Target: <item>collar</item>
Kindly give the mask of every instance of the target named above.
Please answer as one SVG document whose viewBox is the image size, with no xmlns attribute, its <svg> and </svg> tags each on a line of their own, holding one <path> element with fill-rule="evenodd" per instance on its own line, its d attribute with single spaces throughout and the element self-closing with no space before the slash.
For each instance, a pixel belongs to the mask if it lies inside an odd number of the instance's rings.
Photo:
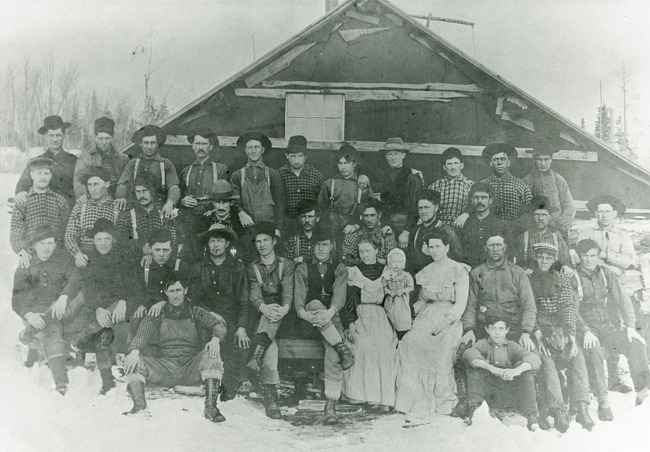
<svg viewBox="0 0 650 452">
<path fill-rule="evenodd" d="M 508 260 L 504 258 L 503 262 L 501 264 L 495 265 L 490 263 L 490 261 L 486 261 L 485 263 L 486 267 L 490 270 L 505 270 L 507 265 Z"/>
<path fill-rule="evenodd" d="M 319 262 L 312 254 L 311 261 L 312 263 L 317 265 L 320 264 L 330 265 L 333 264 L 332 256 L 330 255 L 329 259 L 328 260 L 324 262 Z"/>
<path fill-rule="evenodd" d="M 497 347 L 505 346 L 509 345 L 511 341 L 510 340 L 506 338 L 505 342 L 502 344 L 497 344 L 494 342 L 488 337 L 487 339 L 489 344 L 492 346 Z"/>
<path fill-rule="evenodd" d="M 143 160 L 151 160 L 162 161 L 163 159 L 157 151 L 153 156 L 149 158 L 145 157 L 143 152 L 141 152 L 138 158 L 139 158 Z"/>
<path fill-rule="evenodd" d="M 600 265 L 597 265 L 594 270 L 590 271 L 586 270 L 582 265 L 578 265 L 577 269 L 578 273 L 584 276 L 589 277 L 593 276 L 594 275 L 599 271 L 600 271 Z"/>
<path fill-rule="evenodd" d="M 617 223 L 614 223 L 611 228 L 606 230 L 601 228 L 596 219 L 593 229 L 600 232 L 619 232 L 619 228 Z"/>
<path fill-rule="evenodd" d="M 508 169 L 504 175 L 500 177 L 493 173 L 492 176 L 494 179 L 499 180 L 508 180 L 514 178 Z"/>
<path fill-rule="evenodd" d="M 47 155 L 52 157 L 53 160 L 54 158 L 54 157 L 67 153 L 63 148 L 56 154 L 53 152 L 48 148 L 46 152 L 45 150 L 44 156 L 46 153 Z"/>
<path fill-rule="evenodd" d="M 461 172 L 457 179 L 453 179 L 451 178 L 447 175 L 445 175 L 445 180 L 449 182 L 464 182 L 468 180 Z"/>
<path fill-rule="evenodd" d="M 27 193 L 27 195 L 28 197 L 33 194 L 47 194 L 54 193 L 50 188 L 49 186 L 48 186 L 43 193 L 36 193 L 33 188 L 34 187 L 30 187 Z"/>
<path fill-rule="evenodd" d="M 194 161 L 191 166 L 200 166 L 211 165 L 212 162 L 209 156 L 203 163 L 199 162 L 198 158 L 194 160 Z"/>
<path fill-rule="evenodd" d="M 352 180 L 357 181 L 358 179 L 358 175 L 355 171 L 351 176 L 347 178 L 343 177 L 340 173 L 338 174 L 334 177 L 335 179 L 346 180 Z"/>
<path fill-rule="evenodd" d="M 100 154 L 102 153 L 98 148 L 96 144 L 93 149 L 90 150 L 90 154 Z M 107 155 L 115 154 L 116 152 L 112 144 L 111 143 L 109 151 L 107 151 Z"/>
<path fill-rule="evenodd" d="M 101 205 L 109 203 L 114 201 L 110 194 L 108 194 L 103 200 L 99 201 L 95 200 L 90 197 L 90 195 L 86 195 L 88 196 L 87 202 L 89 203 L 92 203 L 97 205 Z"/>
<path fill-rule="evenodd" d="M 249 161 L 248 160 L 245 166 L 246 166 L 246 168 L 258 167 L 256 168 L 264 169 L 266 166 L 263 161 L 263 159 L 260 159 L 258 162 L 252 163 Z"/>
</svg>

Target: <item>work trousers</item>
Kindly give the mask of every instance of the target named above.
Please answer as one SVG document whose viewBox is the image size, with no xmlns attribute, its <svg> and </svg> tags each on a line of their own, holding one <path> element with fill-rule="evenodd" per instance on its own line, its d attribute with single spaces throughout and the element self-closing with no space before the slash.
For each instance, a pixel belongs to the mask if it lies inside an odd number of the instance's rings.
<svg viewBox="0 0 650 452">
<path fill-rule="evenodd" d="M 221 379 L 223 374 L 223 364 L 219 355 L 217 358 L 210 358 L 207 350 L 203 350 L 196 355 L 187 357 L 167 357 L 163 358 L 149 357 L 140 357 L 140 361 L 136 373 L 125 376 L 125 381 L 129 382 L 135 380 L 143 380 L 147 383 L 169 387 L 180 385 L 199 385 L 204 379 L 211 378 Z"/>
<path fill-rule="evenodd" d="M 468 368 L 468 398 L 470 407 L 478 407 L 485 400 L 490 408 L 511 411 L 518 411 L 525 415 L 537 414 L 538 411 L 537 404 L 534 378 L 532 372 L 526 371 L 511 381 L 506 381 L 484 369 L 476 368 Z"/>
<path fill-rule="evenodd" d="M 566 409 L 566 405 L 563 393 L 559 372 L 566 369 L 568 397 L 571 404 L 575 406 L 581 402 L 589 403 L 589 387 L 587 371 L 584 355 L 579 349 L 576 356 L 570 359 L 568 357 L 568 345 L 564 350 L 550 349 L 551 355 L 541 354 L 540 356 L 542 363 L 541 367 L 537 374 L 540 391 L 539 396 L 539 402 L 540 408 L 551 410 Z"/>
</svg>

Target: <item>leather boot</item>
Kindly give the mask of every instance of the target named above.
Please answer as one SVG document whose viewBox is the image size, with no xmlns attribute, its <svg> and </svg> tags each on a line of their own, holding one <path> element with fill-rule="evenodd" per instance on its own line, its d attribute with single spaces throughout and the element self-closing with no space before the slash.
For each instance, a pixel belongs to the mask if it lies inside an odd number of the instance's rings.
<svg viewBox="0 0 650 452">
<path fill-rule="evenodd" d="M 608 399 L 604 398 L 605 399 L 599 400 L 598 407 L 598 416 L 599 420 L 604 421 L 613 421 L 613 415 Z"/>
<path fill-rule="evenodd" d="M 565 433 L 569 428 L 570 422 L 567 411 L 564 409 L 557 409 L 554 413 L 554 419 L 555 429 L 561 433 Z"/>
<path fill-rule="evenodd" d="M 468 406 L 466 414 L 464 417 L 464 421 L 467 426 L 471 426 L 473 422 L 472 418 L 474 413 L 478 407 L 473 407 Z"/>
<path fill-rule="evenodd" d="M 539 428 L 545 431 L 550 430 L 551 426 L 549 422 L 548 421 L 547 415 L 543 414 L 541 414 L 537 417 Z"/>
<path fill-rule="evenodd" d="M 65 362 L 65 357 L 61 356 L 57 356 L 49 359 L 48 364 L 49 367 L 54 379 L 56 391 L 63 395 L 67 392 L 68 379 L 67 370 Z"/>
<path fill-rule="evenodd" d="M 527 423 L 527 429 L 532 432 L 536 431 L 538 426 L 538 418 L 537 414 L 532 413 L 534 414 L 530 414 L 526 415 Z"/>
<path fill-rule="evenodd" d="M 213 422 L 223 422 L 226 420 L 217 406 L 217 401 L 219 394 L 220 380 L 215 378 L 208 378 L 204 380 L 205 392 L 205 401 L 204 414 L 205 418 Z"/>
<path fill-rule="evenodd" d="M 648 397 L 649 393 L 648 387 L 644 387 L 644 388 L 637 392 L 635 403 L 635 406 L 638 406 L 642 404 L 647 397 Z"/>
<path fill-rule="evenodd" d="M 352 352 L 349 348 L 344 342 L 341 342 L 333 346 L 338 354 L 340 361 L 341 366 L 344 371 L 350 368 L 354 365 L 354 356 Z"/>
<path fill-rule="evenodd" d="M 102 382 L 102 386 L 100 390 L 99 395 L 104 395 L 108 393 L 111 389 L 115 388 L 116 384 L 112 373 L 111 368 L 100 368 L 99 370 Z"/>
<path fill-rule="evenodd" d="M 326 398 L 324 410 L 324 421 L 326 425 L 333 425 L 338 423 L 339 421 L 338 415 L 336 410 L 336 406 L 337 400 L 330 398 Z"/>
<path fill-rule="evenodd" d="M 260 370 L 261 372 L 263 358 L 265 353 L 272 341 L 266 333 L 257 333 L 251 341 L 251 355 L 247 364 L 246 368 L 250 375 L 250 378 L 255 380 L 259 378 Z"/>
<path fill-rule="evenodd" d="M 265 413 L 269 418 L 276 419 L 282 419 L 282 415 L 278 403 L 278 395 L 276 385 L 268 384 L 263 385 L 263 391 L 264 399 L 263 403 L 265 408 Z"/>
<path fill-rule="evenodd" d="M 128 415 L 135 414 L 141 411 L 146 410 L 147 407 L 144 389 L 144 382 L 139 380 L 134 380 L 129 382 L 127 386 L 127 391 L 131 398 L 133 402 L 133 406 L 130 411 L 124 412 L 123 415 Z"/>
<path fill-rule="evenodd" d="M 25 367 L 30 368 L 39 360 L 39 355 L 38 350 L 30 348 L 28 351 L 27 357 L 23 364 L 24 364 Z"/>
<path fill-rule="evenodd" d="M 468 400 L 467 373 L 462 369 L 454 368 L 455 378 L 457 386 L 457 391 L 459 400 L 449 416 L 454 417 L 463 419 L 467 417 L 470 409 Z"/>
<path fill-rule="evenodd" d="M 591 431 L 595 424 L 591 418 L 588 409 L 588 402 L 579 402 L 577 405 L 576 423 L 577 422 L 582 425 L 583 428 L 589 431 Z"/>
</svg>

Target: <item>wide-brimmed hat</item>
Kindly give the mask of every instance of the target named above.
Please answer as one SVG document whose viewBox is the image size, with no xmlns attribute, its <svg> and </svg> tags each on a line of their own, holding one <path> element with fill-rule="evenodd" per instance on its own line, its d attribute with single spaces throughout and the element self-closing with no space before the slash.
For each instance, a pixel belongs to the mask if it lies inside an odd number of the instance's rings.
<svg viewBox="0 0 650 452">
<path fill-rule="evenodd" d="M 558 151 L 557 146 L 553 146 L 548 143 L 540 143 L 536 145 L 531 149 L 527 149 L 525 152 L 532 155 L 534 157 L 540 155 L 547 155 L 551 156 Z"/>
<path fill-rule="evenodd" d="M 239 148 L 245 149 L 246 145 L 249 141 L 254 140 L 260 142 L 264 150 L 264 154 L 269 153 L 272 147 L 272 144 L 269 138 L 265 135 L 261 133 L 257 132 L 247 132 L 239 137 L 236 144 Z"/>
<path fill-rule="evenodd" d="M 47 224 L 43 224 L 38 226 L 27 235 L 26 240 L 29 247 L 33 247 L 35 243 L 45 239 L 52 238 L 56 238 L 57 234 L 56 230 Z"/>
<path fill-rule="evenodd" d="M 394 151 L 398 151 L 408 153 L 411 151 L 404 144 L 403 140 L 399 137 L 391 137 L 393 138 L 388 138 L 384 146 L 378 152 Z"/>
<path fill-rule="evenodd" d="M 336 239 L 336 234 L 332 227 L 331 223 L 323 218 L 315 224 L 312 233 L 312 240 L 314 243 L 317 242 L 329 240 L 335 243 Z"/>
<path fill-rule="evenodd" d="M 252 233 L 251 235 L 254 241 L 257 235 L 262 234 L 268 235 L 277 239 L 281 238 L 276 235 L 276 225 L 272 222 L 266 221 L 257 222 L 252 229 Z"/>
<path fill-rule="evenodd" d="M 211 201 L 231 201 L 239 198 L 239 196 L 235 195 L 230 184 L 225 180 L 219 178 L 213 186 L 211 193 L 208 196 Z"/>
<path fill-rule="evenodd" d="M 82 184 L 86 184 L 89 179 L 93 177 L 98 177 L 105 182 L 111 182 L 111 176 L 110 172 L 107 168 L 99 166 L 91 166 L 83 173 L 82 178 Z"/>
<path fill-rule="evenodd" d="M 147 239 L 147 244 L 152 245 L 155 243 L 164 243 L 172 241 L 172 235 L 170 230 L 165 228 L 159 228 L 151 231 Z"/>
<path fill-rule="evenodd" d="M 44 125 L 38 129 L 38 133 L 42 135 L 46 134 L 48 130 L 55 130 L 60 129 L 65 130 L 71 126 L 71 122 L 64 122 L 60 116 L 55 115 L 51 115 L 44 119 Z"/>
<path fill-rule="evenodd" d="M 105 117 L 100 117 L 95 120 L 94 125 L 94 134 L 96 135 L 100 133 L 106 133 L 112 136 L 114 135 L 115 123 L 111 118 Z"/>
<path fill-rule="evenodd" d="M 486 146 L 482 152 L 482 158 L 488 162 L 494 155 L 501 153 L 505 153 L 510 160 L 515 160 L 518 156 L 516 148 L 512 145 L 508 143 L 493 143 Z"/>
<path fill-rule="evenodd" d="M 28 163 L 28 167 L 32 170 L 38 168 L 48 168 L 53 169 L 55 162 L 51 159 L 44 157 L 36 157 L 31 159 Z"/>
<path fill-rule="evenodd" d="M 307 140 L 304 136 L 300 135 L 296 135 L 289 138 L 289 142 L 285 151 L 286 154 L 295 153 L 305 153 L 307 148 Z"/>
<path fill-rule="evenodd" d="M 89 238 L 94 238 L 95 235 L 102 232 L 109 233 L 115 238 L 117 237 L 117 230 L 115 226 L 112 221 L 105 218 L 98 218 L 95 222 L 93 228 L 89 230 L 85 231 L 85 236 Z"/>
<path fill-rule="evenodd" d="M 532 198 L 530 203 L 528 207 L 529 213 L 533 213 L 537 210 L 546 210 L 551 214 L 553 212 L 549 198 L 543 195 L 536 195 L 532 197 Z"/>
<path fill-rule="evenodd" d="M 587 202 L 586 208 L 594 214 L 600 204 L 607 204 L 611 205 L 616 212 L 620 215 L 624 214 L 626 210 L 626 205 L 619 199 L 613 196 L 609 195 L 600 195 Z"/>
<path fill-rule="evenodd" d="M 134 133 L 131 140 L 134 144 L 140 145 L 143 137 L 151 136 L 155 135 L 157 140 L 158 146 L 162 146 L 166 142 L 167 136 L 166 132 L 161 128 L 155 125 L 146 125 Z"/>
<path fill-rule="evenodd" d="M 206 127 L 202 127 L 200 128 L 196 128 L 191 130 L 187 132 L 187 139 L 189 143 L 193 143 L 196 136 L 199 136 L 209 140 L 209 142 L 213 145 L 219 146 L 219 141 L 217 135 L 210 129 Z"/>
<path fill-rule="evenodd" d="M 220 223 L 215 223 L 210 226 L 208 230 L 201 233 L 196 236 L 203 243 L 207 243 L 210 238 L 214 237 L 219 238 L 223 238 L 230 242 L 231 245 L 238 240 L 238 236 L 233 230 Z"/>
</svg>

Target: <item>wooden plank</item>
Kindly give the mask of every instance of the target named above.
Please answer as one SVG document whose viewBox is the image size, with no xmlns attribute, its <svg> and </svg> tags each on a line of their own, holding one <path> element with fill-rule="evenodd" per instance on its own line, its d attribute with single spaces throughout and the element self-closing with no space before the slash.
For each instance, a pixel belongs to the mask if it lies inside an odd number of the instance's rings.
<svg viewBox="0 0 650 452">
<path fill-rule="evenodd" d="M 422 91 L 400 90 L 357 90 L 337 89 L 315 90 L 276 89 L 236 88 L 235 95 L 242 97 L 251 97 L 277 99 L 285 98 L 287 93 L 313 94 L 343 94 L 346 101 L 356 102 L 369 101 L 381 101 L 402 100 L 421 101 L 448 102 L 455 98 L 465 98 L 470 96 L 466 94 L 452 91 Z"/>
<path fill-rule="evenodd" d="M 403 24 L 403 20 L 396 15 L 391 13 L 387 13 L 383 15 L 390 20 L 398 26 L 400 26 L 400 28 Z"/>
<path fill-rule="evenodd" d="M 579 145 L 573 137 L 573 136 L 568 133 L 564 132 L 561 132 L 559 136 L 561 138 L 577 146 L 579 146 Z"/>
<path fill-rule="evenodd" d="M 347 16 L 354 19 L 371 24 L 376 25 L 380 24 L 380 19 L 371 15 L 362 14 L 357 12 L 353 10 L 349 10 L 344 14 Z"/>
<path fill-rule="evenodd" d="M 412 153 L 423 154 L 440 155 L 443 151 L 449 147 L 455 147 L 459 149 L 463 155 L 480 157 L 485 146 L 450 144 L 412 143 L 405 143 Z M 553 158 L 557 160 L 564 160 L 588 162 L 598 162 L 598 153 L 590 151 L 566 150 L 561 150 L 553 154 Z M 308 141 L 307 148 L 313 150 L 336 151 L 345 143 L 341 141 Z M 385 146 L 385 142 L 361 141 L 345 141 L 362 151 L 377 152 Z M 237 136 L 219 136 L 220 147 L 236 147 Z M 168 139 L 166 144 L 190 146 L 184 135 L 175 135 L 173 139 Z M 280 149 L 286 148 L 288 144 L 288 140 L 279 138 L 270 138 L 273 148 Z M 532 158 L 532 153 L 525 152 L 531 148 L 521 147 L 517 149 L 519 158 Z"/>
<path fill-rule="evenodd" d="M 290 50 L 261 70 L 245 78 L 245 83 L 249 88 L 254 86 L 288 67 L 292 61 L 312 47 L 316 43 L 309 43 L 307 44 L 299 45 Z"/>
<path fill-rule="evenodd" d="M 324 347 L 321 341 L 315 340 L 293 339 L 280 339 L 276 340 L 278 348 L 278 357 L 284 359 L 324 359 Z"/>
<path fill-rule="evenodd" d="M 454 84 L 433 82 L 417 84 L 383 83 L 368 83 L 346 82 L 323 82 L 301 81 L 281 81 L 272 80 L 262 82 L 262 87 L 267 88 L 277 88 L 298 86 L 303 87 L 329 89 L 344 88 L 359 89 L 378 89 L 422 90 L 451 91 L 455 91 L 477 93 L 483 92 L 483 89 L 475 84 Z"/>
<path fill-rule="evenodd" d="M 339 33 L 343 39 L 347 44 L 351 44 L 356 42 L 371 35 L 385 31 L 389 30 L 391 29 L 386 27 L 384 28 L 375 28 L 359 29 L 355 29 L 339 30 Z"/>
<path fill-rule="evenodd" d="M 411 33 L 408 37 L 430 50 L 434 50 L 426 39 L 413 33 Z"/>
</svg>

